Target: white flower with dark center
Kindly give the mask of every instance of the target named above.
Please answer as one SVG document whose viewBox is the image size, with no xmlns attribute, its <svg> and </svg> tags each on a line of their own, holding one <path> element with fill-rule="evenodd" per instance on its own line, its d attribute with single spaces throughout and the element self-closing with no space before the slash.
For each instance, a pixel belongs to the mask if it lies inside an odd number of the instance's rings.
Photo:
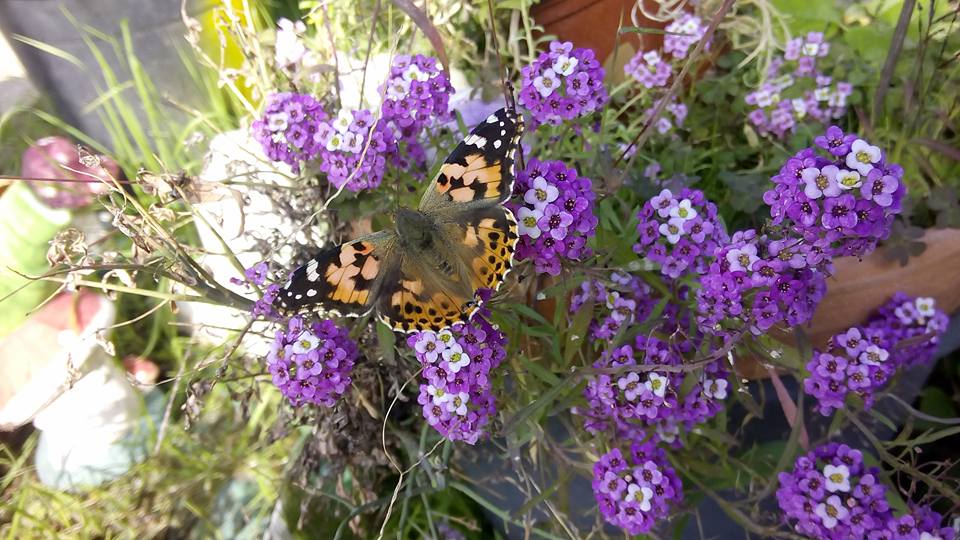
<svg viewBox="0 0 960 540">
<path fill-rule="evenodd" d="M 657 396 L 662 398 L 664 397 L 669 386 L 669 379 L 655 372 L 650 372 L 647 380 L 644 384 L 644 386 Z"/>
<path fill-rule="evenodd" d="M 754 264 L 759 258 L 757 255 L 757 247 L 753 244 L 748 244 L 740 248 L 734 248 L 727 252 L 726 259 L 730 266 L 731 271 L 749 272 Z"/>
<path fill-rule="evenodd" d="M 678 202 L 674 200 L 671 205 L 669 210 L 669 214 L 671 217 L 680 219 L 684 221 L 691 220 L 697 217 L 698 214 L 696 210 L 692 208 L 690 199 L 684 199 Z"/>
<path fill-rule="evenodd" d="M 875 345 L 871 345 L 859 355 L 860 362 L 864 364 L 877 366 L 882 364 L 888 359 L 889 355 L 888 351 Z"/>
<path fill-rule="evenodd" d="M 672 218 L 666 223 L 660 224 L 659 229 L 660 234 L 666 237 L 669 243 L 676 244 L 685 233 L 683 226 L 685 220 L 678 218 Z"/>
<path fill-rule="evenodd" d="M 527 236 L 534 240 L 540 237 L 542 232 L 538 225 L 539 220 L 543 217 L 543 212 L 537 208 L 532 209 L 527 207 L 521 207 L 518 212 L 518 224 L 519 234 Z"/>
<path fill-rule="evenodd" d="M 286 112 L 281 111 L 267 115 L 267 125 L 271 132 L 282 132 L 287 128 L 288 124 L 289 116 Z"/>
<path fill-rule="evenodd" d="M 308 330 L 303 330 L 296 339 L 293 345 L 293 352 L 297 354 L 304 354 L 319 347 L 320 339 Z"/>
<path fill-rule="evenodd" d="M 640 486 L 632 482 L 627 489 L 625 500 L 629 501 L 632 500 L 638 503 L 638 505 L 641 511 L 646 512 L 650 510 L 652 506 L 651 503 L 653 492 L 651 488 L 644 486 Z"/>
<path fill-rule="evenodd" d="M 552 67 L 553 71 L 563 76 L 568 76 L 573 73 L 574 70 L 578 64 L 579 60 L 575 57 L 564 55 L 560 55 L 554 63 Z"/>
<path fill-rule="evenodd" d="M 428 393 L 432 396 L 432 402 L 435 404 L 440 405 L 445 403 L 450 400 L 453 396 L 446 392 L 445 388 L 438 388 L 431 384 L 427 388 Z"/>
<path fill-rule="evenodd" d="M 410 82 L 411 81 L 416 81 L 423 82 L 430 79 L 430 74 L 423 71 L 415 64 L 411 64 L 403 71 L 402 76 L 403 80 Z"/>
<path fill-rule="evenodd" d="M 535 78 L 533 82 L 534 86 L 544 98 L 549 97 L 560 84 L 560 81 L 553 69 L 546 69 L 543 74 Z"/>
<path fill-rule="evenodd" d="M 851 168 L 858 170 L 860 174 L 865 175 L 869 173 L 873 168 L 875 163 L 881 161 L 882 153 L 879 147 L 873 146 L 861 139 L 857 139 L 852 143 L 850 152 L 846 155 L 846 165 Z"/>
<path fill-rule="evenodd" d="M 444 350 L 441 354 L 442 358 L 447 361 L 450 371 L 457 374 L 461 369 L 470 364 L 470 359 L 459 344 L 455 343 Z"/>
<path fill-rule="evenodd" d="M 559 191 L 557 187 L 551 184 L 544 177 L 540 176 L 534 179 L 532 187 L 525 192 L 524 197 L 525 202 L 532 205 L 536 208 L 542 210 L 548 204 L 556 200 L 559 196 Z"/>
<path fill-rule="evenodd" d="M 838 466 L 829 464 L 824 467 L 823 473 L 825 479 L 825 487 L 830 492 L 849 492 L 851 488 L 849 479 L 850 475 L 848 467 L 842 464 Z"/>
<path fill-rule="evenodd" d="M 468 411 L 467 405 L 469 401 L 469 394 L 465 392 L 460 392 L 456 394 L 450 394 L 450 398 L 446 401 L 447 411 L 455 414 L 459 416 L 465 416 Z"/>
<path fill-rule="evenodd" d="M 722 400 L 727 397 L 727 389 L 729 382 L 725 379 L 707 379 L 704 383 L 704 395 L 709 398 L 713 399 Z"/>
</svg>

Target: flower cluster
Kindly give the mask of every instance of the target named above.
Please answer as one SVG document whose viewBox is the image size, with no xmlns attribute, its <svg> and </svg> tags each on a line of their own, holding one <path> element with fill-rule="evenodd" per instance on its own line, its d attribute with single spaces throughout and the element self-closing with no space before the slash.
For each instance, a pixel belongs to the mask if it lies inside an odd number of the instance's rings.
<svg viewBox="0 0 960 540">
<path fill-rule="evenodd" d="M 563 121 L 585 116 L 599 109 L 609 99 L 603 85 L 604 71 L 591 49 L 574 48 L 570 42 L 550 42 L 549 52 L 543 52 L 533 63 L 522 68 L 522 81 L 519 96 L 520 103 L 530 111 L 534 125 L 542 123 L 550 123 L 558 125 Z"/>
<path fill-rule="evenodd" d="M 824 416 L 830 415 L 834 410 L 842 408 L 847 394 L 856 394 L 862 398 L 866 409 L 872 406 L 874 393 L 885 385 L 896 368 L 890 356 L 890 351 L 874 342 L 882 342 L 881 332 L 854 327 L 843 333 L 833 336 L 824 352 L 816 351 L 807 366 L 810 376 L 803 381 L 806 393 L 816 398 L 817 402 L 816 409 Z"/>
<path fill-rule="evenodd" d="M 423 368 L 425 384 L 421 384 L 418 401 L 423 407 L 423 413 L 429 424 L 448 440 L 461 440 L 469 444 L 475 444 L 484 433 L 484 429 L 496 411 L 495 401 L 491 391 L 491 371 L 499 365 L 506 355 L 504 334 L 487 320 L 487 313 L 480 311 L 467 322 L 459 323 L 439 332 L 425 331 L 412 334 L 406 342 L 414 351 Z"/>
<path fill-rule="evenodd" d="M 664 451 L 651 442 L 633 444 L 628 455 L 624 456 L 619 448 L 615 448 L 602 456 L 594 466 L 592 487 L 602 515 L 606 521 L 625 530 L 632 535 L 648 532 L 658 521 L 667 517 L 673 506 L 682 500 L 682 482 L 668 461 Z"/>
<path fill-rule="evenodd" d="M 267 357 L 267 366 L 274 384 L 294 407 L 306 404 L 333 406 L 351 383 L 350 374 L 360 353 L 355 342 L 349 338 L 348 331 L 328 320 L 308 323 L 297 315 L 289 320 L 286 331 L 278 329 L 270 352 Z"/>
<path fill-rule="evenodd" d="M 674 69 L 671 64 L 662 58 L 659 52 L 655 50 L 641 51 L 634 56 L 624 67 L 624 72 L 635 79 L 642 85 L 648 89 L 662 87 L 666 86 Z"/>
<path fill-rule="evenodd" d="M 425 167 L 426 159 L 426 152 L 420 142 L 424 129 L 435 121 L 444 122 L 450 118 L 449 100 L 454 91 L 449 78 L 436 58 L 420 55 L 411 56 L 399 55 L 394 59 L 387 80 L 381 90 L 383 97 L 381 112 L 383 120 L 393 125 L 404 150 L 414 163 Z M 400 163 L 400 168 L 406 168 L 406 163 Z"/>
<path fill-rule="evenodd" d="M 932 298 L 913 298 L 898 292 L 892 299 L 879 308 L 864 327 L 854 327 L 830 339 L 827 352 L 815 352 L 807 367 L 810 374 L 804 381 L 805 391 L 817 399 L 817 410 L 825 416 L 842 407 L 847 394 L 860 395 L 866 409 L 871 407 L 875 393 L 884 386 L 897 369 L 929 361 L 933 356 L 940 336 L 947 328 L 948 319 L 945 313 L 937 309 Z"/>
<path fill-rule="evenodd" d="M 654 428 L 659 439 L 669 443 L 675 442 L 681 424 L 689 428 L 717 414 L 727 394 L 727 373 L 719 362 L 714 362 L 701 372 L 686 374 L 696 380 L 684 394 L 680 393 L 686 377 L 683 371 L 647 369 L 651 366 L 678 366 L 682 364 L 681 351 L 672 349 L 657 337 L 636 336 L 633 346 L 625 345 L 605 352 L 593 367 L 601 371 L 589 380 L 584 392 L 588 407 L 574 409 L 575 413 L 585 417 L 585 428 L 592 433 L 612 433 L 617 439 L 638 440 L 645 438 L 648 428 Z"/>
<path fill-rule="evenodd" d="M 730 242 L 716 250 L 714 260 L 700 280 L 700 287 L 697 293 L 697 318 L 703 330 L 716 335 L 730 336 L 733 330 L 745 327 L 755 334 L 764 333 L 774 325 L 784 321 L 793 326 L 807 323 L 826 291 L 825 274 L 808 262 L 814 258 L 814 253 L 800 251 L 792 240 L 770 240 L 751 229 L 736 232 Z"/>
<path fill-rule="evenodd" d="M 686 273 L 694 271 L 702 273 L 707 269 L 709 259 L 720 245 L 728 240 L 726 232 L 718 217 L 717 207 L 706 199 L 702 191 L 684 188 L 675 196 L 669 189 L 665 189 L 645 203 L 638 215 L 640 221 L 637 227 L 639 242 L 633 246 L 634 252 L 660 265 L 662 275 L 675 279 Z"/>
<path fill-rule="evenodd" d="M 902 180 L 903 170 L 899 165 L 887 162 L 881 149 L 852 134 L 845 134 L 837 126 L 830 126 L 824 135 L 816 138 L 815 143 L 831 157 L 825 157 L 812 148 L 806 148 L 787 160 L 778 173 L 771 178 L 775 187 L 764 194 L 764 201 L 769 205 L 773 223 L 784 226 L 799 244 L 797 250 L 814 250 L 816 258 L 840 256 L 862 256 L 872 251 L 879 241 L 888 238 L 894 216 L 899 213 L 906 188 Z"/>
<path fill-rule="evenodd" d="M 948 527 L 940 528 L 941 516 L 926 507 L 915 507 L 911 513 L 896 518 L 885 499 L 886 488 L 880 483 L 879 468 L 864 466 L 862 452 L 844 444 L 828 443 L 797 459 L 793 471 L 779 473 L 778 503 L 786 521 L 799 533 L 812 538 L 824 539 L 875 538 L 953 539 L 954 531 Z"/>
<path fill-rule="evenodd" d="M 575 169 L 566 167 L 561 161 L 540 161 L 534 158 L 529 160 L 526 169 L 518 173 L 514 187 L 515 202 L 510 205 L 518 222 L 520 239 L 517 249 L 518 260 L 533 259 L 537 273 L 559 274 L 562 260 L 576 260 L 590 254 L 586 239 L 593 237 L 598 221 L 593 212 L 594 198 L 591 179 L 578 176 Z"/>
<path fill-rule="evenodd" d="M 608 340 L 613 338 L 624 328 L 647 319 L 657 302 L 651 287 L 638 277 L 625 273 L 613 272 L 610 277 L 610 283 L 606 285 L 602 281 L 595 279 L 585 280 L 571 296 L 570 313 L 577 313 L 589 303 L 593 303 L 603 315 L 591 318 L 589 333 L 595 339 Z"/>
<path fill-rule="evenodd" d="M 346 189 L 354 192 L 378 187 L 384 175 L 388 157 L 397 156 L 397 144 L 393 130 L 381 119 L 375 123 L 373 114 L 368 110 L 362 109 L 353 111 L 341 109 L 336 118 L 320 123 L 316 137 L 317 141 L 321 146 L 320 152 L 321 160 L 320 170 L 327 174 L 328 181 L 338 188 L 346 184 Z"/>
<path fill-rule="evenodd" d="M 677 59 L 682 59 L 686 57 L 690 48 L 704 37 L 707 29 L 699 17 L 691 13 L 685 13 L 665 27 L 663 50 L 665 54 L 670 54 Z"/>
<path fill-rule="evenodd" d="M 748 115 L 749 120 L 761 135 L 769 135 L 780 140 L 792 133 L 798 123 L 811 119 L 823 125 L 846 114 L 847 100 L 853 91 L 852 84 L 843 81 L 837 82 L 817 69 L 817 60 L 828 55 L 829 46 L 821 32 L 810 32 L 806 37 L 791 39 L 783 56 L 775 58 L 769 68 L 766 81 L 756 90 L 747 94 L 744 101 L 755 108 Z"/>
<path fill-rule="evenodd" d="M 320 123 L 328 118 L 321 104 L 309 95 L 285 92 L 272 94 L 268 97 L 263 117 L 253 122 L 252 127 L 253 136 L 261 145 L 266 156 L 273 161 L 285 162 L 296 174 L 300 171 L 301 163 L 311 161 L 319 155 L 325 145 L 318 138 L 318 130 Z"/>
<path fill-rule="evenodd" d="M 867 321 L 867 329 L 879 333 L 883 340 L 880 344 L 889 350 L 895 367 L 903 367 L 926 363 L 933 359 L 941 335 L 946 331 L 949 320 L 945 312 L 937 308 L 933 298 L 925 297 L 913 298 L 899 291 Z"/>
</svg>

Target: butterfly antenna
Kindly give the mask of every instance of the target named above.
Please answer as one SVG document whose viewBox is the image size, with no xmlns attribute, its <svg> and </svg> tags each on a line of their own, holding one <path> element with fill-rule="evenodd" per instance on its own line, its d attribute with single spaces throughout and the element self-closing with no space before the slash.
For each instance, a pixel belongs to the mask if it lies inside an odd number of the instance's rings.
<svg viewBox="0 0 960 540">
<path fill-rule="evenodd" d="M 500 72 L 501 82 L 504 94 L 505 103 L 508 108 L 515 109 L 515 103 L 512 84 L 509 82 L 508 69 L 504 66 L 500 50 L 496 28 L 493 0 L 487 0 L 491 30 L 492 43 L 497 57 L 498 71 Z"/>
</svg>

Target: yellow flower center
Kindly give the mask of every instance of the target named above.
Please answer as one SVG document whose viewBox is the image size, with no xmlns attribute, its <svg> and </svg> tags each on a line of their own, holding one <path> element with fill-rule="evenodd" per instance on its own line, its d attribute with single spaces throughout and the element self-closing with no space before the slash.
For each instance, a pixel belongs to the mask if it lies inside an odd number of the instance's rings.
<svg viewBox="0 0 960 540">
<path fill-rule="evenodd" d="M 834 483 L 841 483 L 843 480 L 843 475 L 839 473 L 834 473 L 829 476 L 830 480 Z"/>
<path fill-rule="evenodd" d="M 540 201 L 546 201 L 547 198 L 547 194 L 545 190 L 539 188 L 535 190 L 535 194 L 536 198 Z"/>
<path fill-rule="evenodd" d="M 681 206 L 678 210 L 678 215 L 681 217 L 687 217 L 689 213 L 687 209 L 682 207 Z"/>
<path fill-rule="evenodd" d="M 537 221 L 536 220 L 533 216 L 526 216 L 523 221 L 525 226 L 529 227 L 533 227 L 536 226 Z"/>
<path fill-rule="evenodd" d="M 872 163 L 871 162 L 871 157 L 867 152 L 861 151 L 856 154 L 856 159 L 860 162 L 866 164 Z"/>
<path fill-rule="evenodd" d="M 816 186 L 821 189 L 826 188 L 829 184 L 829 180 L 823 175 L 821 174 L 816 177 L 815 182 Z"/>
</svg>

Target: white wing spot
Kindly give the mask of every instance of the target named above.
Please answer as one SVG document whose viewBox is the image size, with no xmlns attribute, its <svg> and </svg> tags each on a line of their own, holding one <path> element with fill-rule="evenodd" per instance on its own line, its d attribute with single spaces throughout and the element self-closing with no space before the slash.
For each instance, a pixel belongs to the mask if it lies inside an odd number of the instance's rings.
<svg viewBox="0 0 960 540">
<path fill-rule="evenodd" d="M 302 299 L 303 295 L 301 294 L 297 294 L 295 297 L 296 300 L 298 300 Z"/>
<path fill-rule="evenodd" d="M 474 145 L 482 149 L 485 145 L 487 141 L 486 138 L 473 134 L 464 140 L 464 143 L 468 145 Z"/>
<path fill-rule="evenodd" d="M 307 294 L 308 297 L 312 297 L 316 295 L 317 293 L 318 292 L 314 289 L 309 289 L 306 294 Z"/>
<path fill-rule="evenodd" d="M 498 139 L 499 140 L 495 140 L 493 144 L 494 148 L 499 149 L 502 143 L 502 141 Z"/>
<path fill-rule="evenodd" d="M 317 272 L 318 261 L 315 259 L 309 262 L 306 269 L 307 277 L 309 281 L 316 281 L 319 279 L 319 275 Z"/>
<path fill-rule="evenodd" d="M 493 123 L 498 121 L 496 114 L 491 114 L 491 115 L 487 117 L 486 122 L 489 123 Z M 501 124 L 502 126 L 502 121 Z"/>
<path fill-rule="evenodd" d="M 505 136 L 506 134 L 506 130 L 501 130 L 500 134 L 501 136 Z"/>
</svg>

